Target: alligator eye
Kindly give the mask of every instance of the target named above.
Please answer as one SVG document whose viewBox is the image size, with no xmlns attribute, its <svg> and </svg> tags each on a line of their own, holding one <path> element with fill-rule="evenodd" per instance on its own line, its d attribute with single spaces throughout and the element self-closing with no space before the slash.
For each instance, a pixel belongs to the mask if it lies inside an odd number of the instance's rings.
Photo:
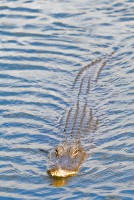
<svg viewBox="0 0 134 200">
<path fill-rule="evenodd" d="M 59 157 L 58 150 L 59 149 L 55 149 L 55 153 L 56 157 Z"/>
<path fill-rule="evenodd" d="M 77 148 L 73 153 L 75 155 L 77 155 L 79 151 Z"/>
<path fill-rule="evenodd" d="M 55 150 L 55 154 L 57 158 L 58 157 L 62 155 L 64 150 L 62 146 L 58 146 Z"/>
<path fill-rule="evenodd" d="M 55 154 L 57 158 L 58 156 L 58 149 L 55 149 Z"/>
</svg>

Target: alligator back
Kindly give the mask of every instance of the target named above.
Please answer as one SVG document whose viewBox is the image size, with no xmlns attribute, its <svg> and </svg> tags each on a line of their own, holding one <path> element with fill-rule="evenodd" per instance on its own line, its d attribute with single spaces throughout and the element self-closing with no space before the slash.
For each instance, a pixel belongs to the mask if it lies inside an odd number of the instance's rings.
<svg viewBox="0 0 134 200">
<path fill-rule="evenodd" d="M 98 80 L 100 74 L 107 62 L 114 53 L 113 51 L 107 58 L 103 58 L 103 59 L 100 58 L 94 61 L 93 61 L 89 64 L 81 69 L 76 76 L 72 86 L 72 93 L 74 97 L 74 100 L 70 106 L 69 110 L 67 111 L 61 120 L 62 124 L 64 124 L 64 127 L 65 139 L 70 141 L 72 142 L 76 141 L 80 141 L 83 136 L 88 132 L 95 132 L 97 128 L 98 123 L 98 119 L 94 116 L 92 107 L 91 107 L 89 99 L 89 95 L 91 95 L 91 91 Z"/>
</svg>

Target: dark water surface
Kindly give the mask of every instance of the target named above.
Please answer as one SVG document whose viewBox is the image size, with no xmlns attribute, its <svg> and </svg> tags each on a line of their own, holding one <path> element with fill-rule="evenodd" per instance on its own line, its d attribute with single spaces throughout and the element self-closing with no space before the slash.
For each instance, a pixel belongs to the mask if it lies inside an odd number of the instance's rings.
<svg viewBox="0 0 134 200">
<path fill-rule="evenodd" d="M 134 46 L 134 5 L 133 0 L 113 1 L 102 0 L 98 1 L 88 0 L 77 0 L 71 1 L 51 0 L 1 0 L 0 9 L 0 199 L 19 199 L 41 200 L 48 199 L 68 199 L 123 200 L 130 200 L 134 199 L 134 115 L 134 56 L 133 52 Z M 83 144 L 91 146 L 88 157 L 78 175 L 67 180 L 52 180 L 47 173 L 47 159 L 48 151 L 57 145 L 63 139 L 62 126 L 59 130 L 59 120 L 63 115 L 65 110 L 68 110 L 71 102 L 75 100 L 75 93 L 71 93 L 71 87 L 78 71 L 93 60 L 110 54 L 115 49 L 113 57 L 109 60 L 104 68 L 96 85 L 89 96 L 90 103 L 99 121 L 99 127 L 94 134 L 90 134 L 90 130 L 83 140 Z M 45 148 L 46 153 L 38 151 Z M 64 185 L 64 187 L 54 187 L 59 186 Z"/>
</svg>

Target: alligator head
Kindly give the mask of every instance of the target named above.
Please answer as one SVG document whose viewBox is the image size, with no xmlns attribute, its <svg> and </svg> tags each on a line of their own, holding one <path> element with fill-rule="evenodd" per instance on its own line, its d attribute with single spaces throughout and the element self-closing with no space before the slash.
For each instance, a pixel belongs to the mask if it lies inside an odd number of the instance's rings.
<svg viewBox="0 0 134 200">
<path fill-rule="evenodd" d="M 49 157 L 49 163 L 48 161 L 49 167 L 48 172 L 51 176 L 62 177 L 72 176 L 76 174 L 79 170 L 83 162 L 86 158 L 87 155 L 86 152 L 82 146 L 80 142 L 76 142 L 71 144 L 69 144 L 66 142 L 64 142 L 64 143 L 58 146 L 53 150 L 50 152 Z"/>
</svg>

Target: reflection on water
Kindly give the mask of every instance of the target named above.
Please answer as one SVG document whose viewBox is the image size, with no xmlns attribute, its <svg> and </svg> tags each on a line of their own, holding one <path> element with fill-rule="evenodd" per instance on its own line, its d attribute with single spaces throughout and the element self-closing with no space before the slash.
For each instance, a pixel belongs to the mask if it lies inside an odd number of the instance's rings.
<svg viewBox="0 0 134 200">
<path fill-rule="evenodd" d="M 62 177 L 52 177 L 52 186 L 57 187 L 62 187 L 66 185 L 67 185 L 68 181 L 71 177 L 64 177 L 66 178 Z"/>
<path fill-rule="evenodd" d="M 133 119 L 134 111 L 133 107 L 134 97 L 133 40 L 133 31 L 134 27 L 133 22 L 133 2 L 127 0 L 119 2 L 102 0 L 98 2 L 85 0 L 81 1 L 40 0 L 36 1 L 20 0 L 22 1 L 10 0 L 1 0 L 0 11 L 0 83 L 0 150 L 0 198 L 5 199 L 88 199 L 133 199 L 134 162 L 133 155 L 133 130 L 134 126 Z M 63 117 L 61 128 L 58 130 L 59 119 L 64 115 L 64 110 L 69 110 L 71 102 L 76 102 L 77 90 L 72 90 L 72 86 L 76 76 L 81 69 L 92 61 L 110 54 L 114 50 L 116 51 L 115 55 L 109 60 L 101 72 L 96 85 L 92 88 L 88 97 L 88 102 L 98 120 L 98 128 L 91 135 L 88 131 L 83 139 L 84 147 L 89 149 L 89 156 L 78 175 L 67 180 L 66 186 L 57 188 L 53 187 L 51 178 L 47 173 L 47 154 L 38 150 L 43 148 L 46 152 L 53 148 L 64 139 L 64 134 L 65 118 Z M 56 181 L 53 185 L 65 185 L 64 179 L 58 184 Z M 71 124 L 69 120 L 66 131 L 71 130 Z M 82 93 L 83 99 L 86 93 Z M 82 120 L 84 124 L 88 121 Z M 93 145 L 94 148 L 88 148 Z"/>
</svg>

